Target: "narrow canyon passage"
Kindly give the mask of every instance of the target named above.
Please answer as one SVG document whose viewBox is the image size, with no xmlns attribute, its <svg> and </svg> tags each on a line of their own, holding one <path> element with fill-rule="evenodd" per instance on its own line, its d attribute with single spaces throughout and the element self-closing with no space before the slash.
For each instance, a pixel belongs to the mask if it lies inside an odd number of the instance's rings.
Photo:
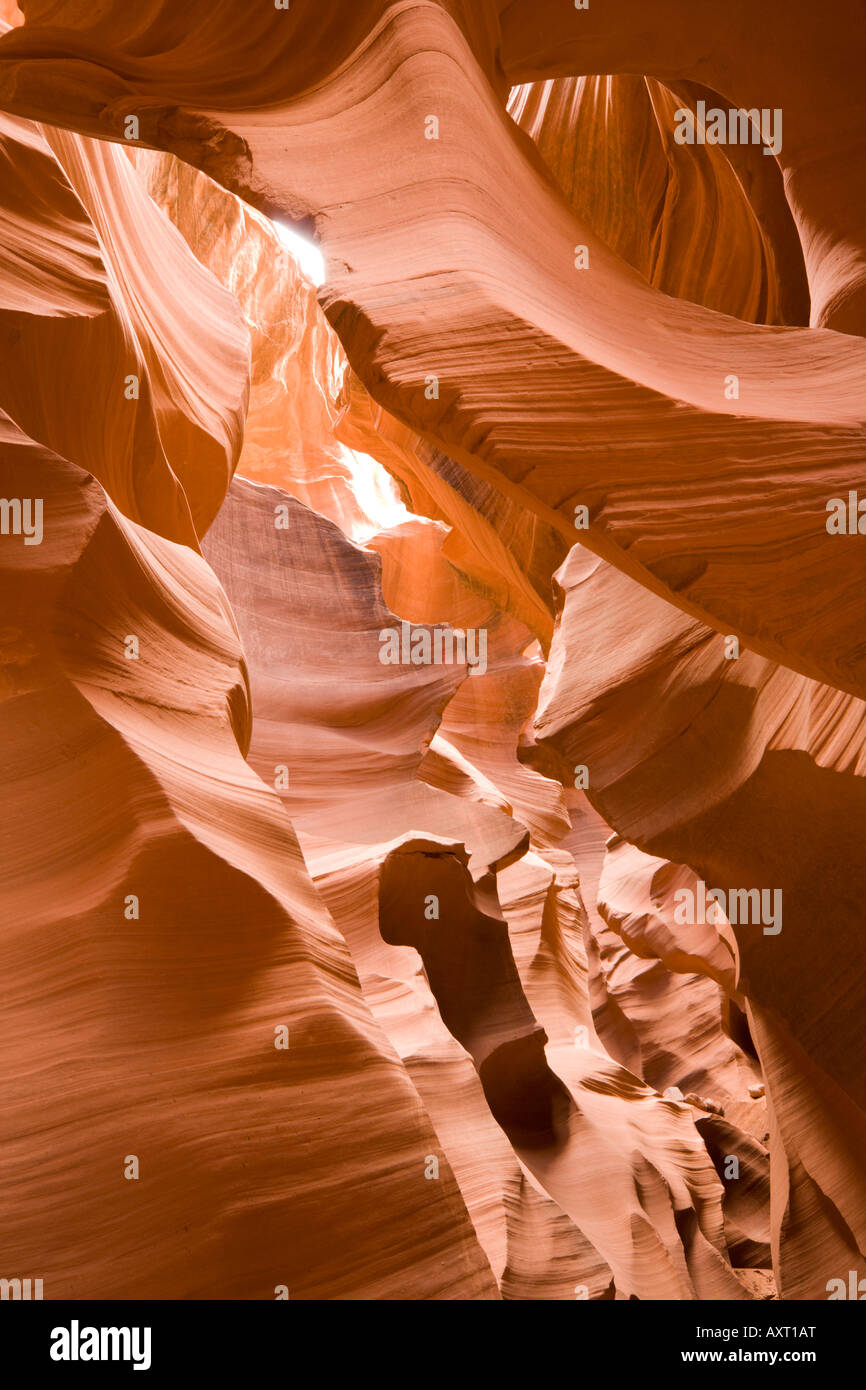
<svg viewBox="0 0 866 1390">
<path fill-rule="evenodd" d="M 752 1305 L 856 1297 L 866 1274 L 866 881 L 866 486 L 863 482 L 866 334 L 862 71 L 866 39 L 854 0 L 839 0 L 830 25 L 802 0 L 784 6 L 784 26 L 733 0 L 723 23 L 681 0 L 565 4 L 547 0 L 366 0 L 362 5 L 148 0 L 134 11 L 75 0 L 0 0 L 0 557 L 3 792 L 0 959 L 0 1290 L 38 1278 L 46 1300 L 692 1301 Z"/>
</svg>

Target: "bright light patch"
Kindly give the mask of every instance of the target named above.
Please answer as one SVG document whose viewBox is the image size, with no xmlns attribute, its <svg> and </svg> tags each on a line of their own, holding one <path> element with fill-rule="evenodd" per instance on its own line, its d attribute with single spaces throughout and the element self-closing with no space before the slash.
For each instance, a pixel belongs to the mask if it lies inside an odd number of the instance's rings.
<svg viewBox="0 0 866 1390">
<path fill-rule="evenodd" d="M 415 519 L 401 501 L 394 481 L 385 468 L 374 458 L 362 452 L 341 446 L 343 456 L 351 469 L 353 490 L 359 506 L 369 519 L 367 524 L 356 527 L 352 538 L 360 544 L 379 531 L 393 528 Z"/>
<path fill-rule="evenodd" d="M 274 220 L 272 225 L 284 247 L 288 250 L 299 264 L 303 274 L 316 286 L 322 284 L 325 278 L 325 263 L 323 255 L 317 245 L 288 226 Z"/>
</svg>

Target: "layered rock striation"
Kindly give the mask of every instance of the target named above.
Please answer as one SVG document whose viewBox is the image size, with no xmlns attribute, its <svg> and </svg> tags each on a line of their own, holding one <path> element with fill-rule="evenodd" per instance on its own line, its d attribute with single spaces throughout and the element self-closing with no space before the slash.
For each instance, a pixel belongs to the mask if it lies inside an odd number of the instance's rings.
<svg viewBox="0 0 866 1390">
<path fill-rule="evenodd" d="M 863 200 L 852 179 L 866 135 L 858 101 L 863 37 L 854 0 L 840 0 L 831 26 L 805 2 L 784 6 L 785 25 L 737 0 L 724 16 L 667 0 L 651 16 L 633 0 L 581 10 L 543 0 L 247 6 L 228 0 L 96 9 L 80 0 L 27 0 L 0 8 L 0 560 L 4 816 L 0 953 L 4 989 L 0 1242 L 10 1273 L 39 1269 L 49 1299 L 824 1299 L 831 1279 L 866 1275 L 863 899 L 866 521 L 860 530 L 866 371 Z M 291 248 L 313 237 L 325 260 L 314 284 Z"/>
</svg>

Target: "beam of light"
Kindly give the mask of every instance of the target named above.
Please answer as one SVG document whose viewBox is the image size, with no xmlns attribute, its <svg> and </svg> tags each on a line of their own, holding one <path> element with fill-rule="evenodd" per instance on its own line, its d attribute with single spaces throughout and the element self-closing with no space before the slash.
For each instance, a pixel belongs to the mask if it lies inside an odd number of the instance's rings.
<svg viewBox="0 0 866 1390">
<path fill-rule="evenodd" d="M 303 274 L 316 286 L 322 284 L 325 279 L 325 263 L 323 255 L 317 245 L 288 226 L 273 219 L 272 225 L 280 241 L 298 263 Z"/>
<path fill-rule="evenodd" d="M 388 530 L 418 519 L 408 511 L 400 498 L 396 484 L 382 464 L 368 454 L 341 445 L 341 451 L 352 475 L 353 490 L 357 503 L 366 516 L 368 521 L 355 526 L 351 538 L 361 544 L 381 530 Z"/>
</svg>

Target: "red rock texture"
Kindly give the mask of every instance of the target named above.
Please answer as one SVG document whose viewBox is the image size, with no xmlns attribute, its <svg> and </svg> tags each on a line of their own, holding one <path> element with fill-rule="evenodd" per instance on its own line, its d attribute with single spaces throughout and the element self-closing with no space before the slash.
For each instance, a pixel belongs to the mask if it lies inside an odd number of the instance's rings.
<svg viewBox="0 0 866 1390">
<path fill-rule="evenodd" d="M 862 487 L 866 311 L 862 81 L 864 33 L 855 2 L 727 7 L 614 0 L 581 11 L 555 0 L 435 0 L 247 6 L 231 0 L 96 7 L 81 0 L 24 0 L 0 5 L 0 559 L 4 816 L 2 874 L 2 1275 L 38 1274 L 47 1298 L 812 1300 L 866 1265 L 866 969 L 863 962 L 866 682 L 863 534 L 833 534 L 827 504 Z M 780 145 L 676 142 L 677 113 L 719 106 L 780 112 Z M 286 227 L 316 240 L 325 259 L 318 287 L 299 268 Z M 430 655 L 457 631 L 478 639 L 451 662 Z M 720 910 L 688 916 L 710 889 Z M 383 661 L 390 632 L 404 660 Z"/>
</svg>

